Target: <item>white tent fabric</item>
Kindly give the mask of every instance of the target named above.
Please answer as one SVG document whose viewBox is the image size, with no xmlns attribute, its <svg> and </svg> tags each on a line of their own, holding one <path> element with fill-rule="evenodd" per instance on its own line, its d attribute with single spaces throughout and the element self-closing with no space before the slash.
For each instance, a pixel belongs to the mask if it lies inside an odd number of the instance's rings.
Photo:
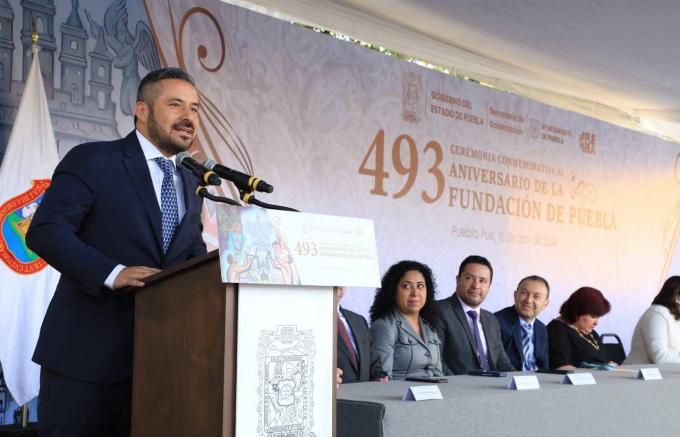
<svg viewBox="0 0 680 437">
<path fill-rule="evenodd" d="M 554 0 L 529 1 L 523 0 L 286 0 L 223 0 L 282 19 L 320 27 L 357 38 L 442 67 L 506 91 L 622 126 L 680 141 L 680 75 L 677 76 L 680 42 L 675 33 L 680 12 L 680 2 L 654 0 L 650 2 L 573 0 L 569 2 Z"/>
</svg>

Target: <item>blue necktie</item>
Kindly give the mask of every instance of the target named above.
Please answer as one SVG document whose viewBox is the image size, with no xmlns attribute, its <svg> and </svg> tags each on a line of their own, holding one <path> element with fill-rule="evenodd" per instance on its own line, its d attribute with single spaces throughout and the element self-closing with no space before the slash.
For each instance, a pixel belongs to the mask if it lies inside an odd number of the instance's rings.
<svg viewBox="0 0 680 437">
<path fill-rule="evenodd" d="M 537 368 L 534 355 L 533 336 L 533 329 L 532 324 L 525 322 L 521 322 L 522 332 L 522 342 L 523 358 L 522 371 L 535 371 Z"/>
<path fill-rule="evenodd" d="M 175 230 L 179 222 L 179 215 L 176 189 L 173 177 L 174 176 L 175 168 L 172 162 L 162 157 L 158 157 L 153 159 L 160 167 L 164 174 L 161 189 L 162 234 L 163 253 L 166 253 L 172 239 Z"/>
<path fill-rule="evenodd" d="M 477 353 L 481 368 L 484 372 L 490 370 L 487 356 L 484 350 L 477 322 L 478 315 L 476 311 L 470 310 L 466 312 L 472 320 L 472 328 L 476 343 Z"/>
</svg>

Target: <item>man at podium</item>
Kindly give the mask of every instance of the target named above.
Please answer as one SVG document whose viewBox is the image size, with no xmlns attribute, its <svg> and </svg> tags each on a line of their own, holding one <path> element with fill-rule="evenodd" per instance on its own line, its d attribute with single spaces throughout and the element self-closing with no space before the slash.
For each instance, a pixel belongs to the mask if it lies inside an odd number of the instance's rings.
<svg viewBox="0 0 680 437">
<path fill-rule="evenodd" d="M 112 291 L 126 287 L 142 287 L 144 278 L 168 267 L 206 252 L 200 219 L 202 200 L 193 193 L 198 182 L 189 171 L 175 167 L 174 156 L 192 146 L 199 127 L 198 96 L 193 79 L 180 68 L 166 68 L 150 72 L 139 85 L 135 110 L 135 130 L 121 140 L 82 144 L 71 150 L 56 168 L 51 184 L 32 221 L 26 239 L 28 246 L 62 274 L 44 319 L 33 360 L 41 366 L 41 386 L 38 411 L 41 436 L 124 436 L 130 433 L 134 306 L 134 293 L 117 294 Z"/>
</svg>

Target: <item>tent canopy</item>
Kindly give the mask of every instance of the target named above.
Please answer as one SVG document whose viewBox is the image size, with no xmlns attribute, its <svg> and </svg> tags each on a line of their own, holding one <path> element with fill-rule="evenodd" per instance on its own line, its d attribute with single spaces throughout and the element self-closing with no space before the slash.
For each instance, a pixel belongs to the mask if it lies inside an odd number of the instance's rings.
<svg viewBox="0 0 680 437">
<path fill-rule="evenodd" d="M 243 6 L 280 18 L 320 27 L 351 36 L 452 70 L 504 90 L 613 123 L 680 141 L 680 41 L 676 31 L 680 17 L 680 2 L 656 0 L 645 2 L 625 0 L 458 0 L 354 0 L 228 0 L 228 2 Z"/>
</svg>

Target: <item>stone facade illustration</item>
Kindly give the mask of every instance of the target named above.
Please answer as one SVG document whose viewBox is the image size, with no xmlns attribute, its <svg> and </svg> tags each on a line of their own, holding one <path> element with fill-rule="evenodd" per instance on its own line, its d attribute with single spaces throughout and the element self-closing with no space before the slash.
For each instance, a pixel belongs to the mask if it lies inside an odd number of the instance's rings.
<svg viewBox="0 0 680 437">
<path fill-rule="evenodd" d="M 34 25 L 39 34 L 40 64 L 55 135 L 61 156 L 77 144 L 89 141 L 117 139 L 128 132 L 120 132 L 117 115 L 131 116 L 140 76 L 139 65 L 148 70 L 160 67 L 158 53 L 147 23 L 138 20 L 134 38 L 128 30 L 128 7 L 143 9 L 143 2 L 133 2 L 128 6 L 125 0 L 113 0 L 105 2 L 90 1 L 92 8 L 85 10 L 77 0 L 0 0 L 0 162 L 4 154 L 31 62 L 31 33 Z M 121 69 L 122 81 L 115 78 L 114 69 Z M 22 72 L 11 75 L 18 61 Z M 102 27 L 95 22 L 95 17 L 104 16 Z M 57 15 L 66 16 L 62 23 L 54 23 Z M 16 26 L 21 26 L 17 33 Z"/>
</svg>

